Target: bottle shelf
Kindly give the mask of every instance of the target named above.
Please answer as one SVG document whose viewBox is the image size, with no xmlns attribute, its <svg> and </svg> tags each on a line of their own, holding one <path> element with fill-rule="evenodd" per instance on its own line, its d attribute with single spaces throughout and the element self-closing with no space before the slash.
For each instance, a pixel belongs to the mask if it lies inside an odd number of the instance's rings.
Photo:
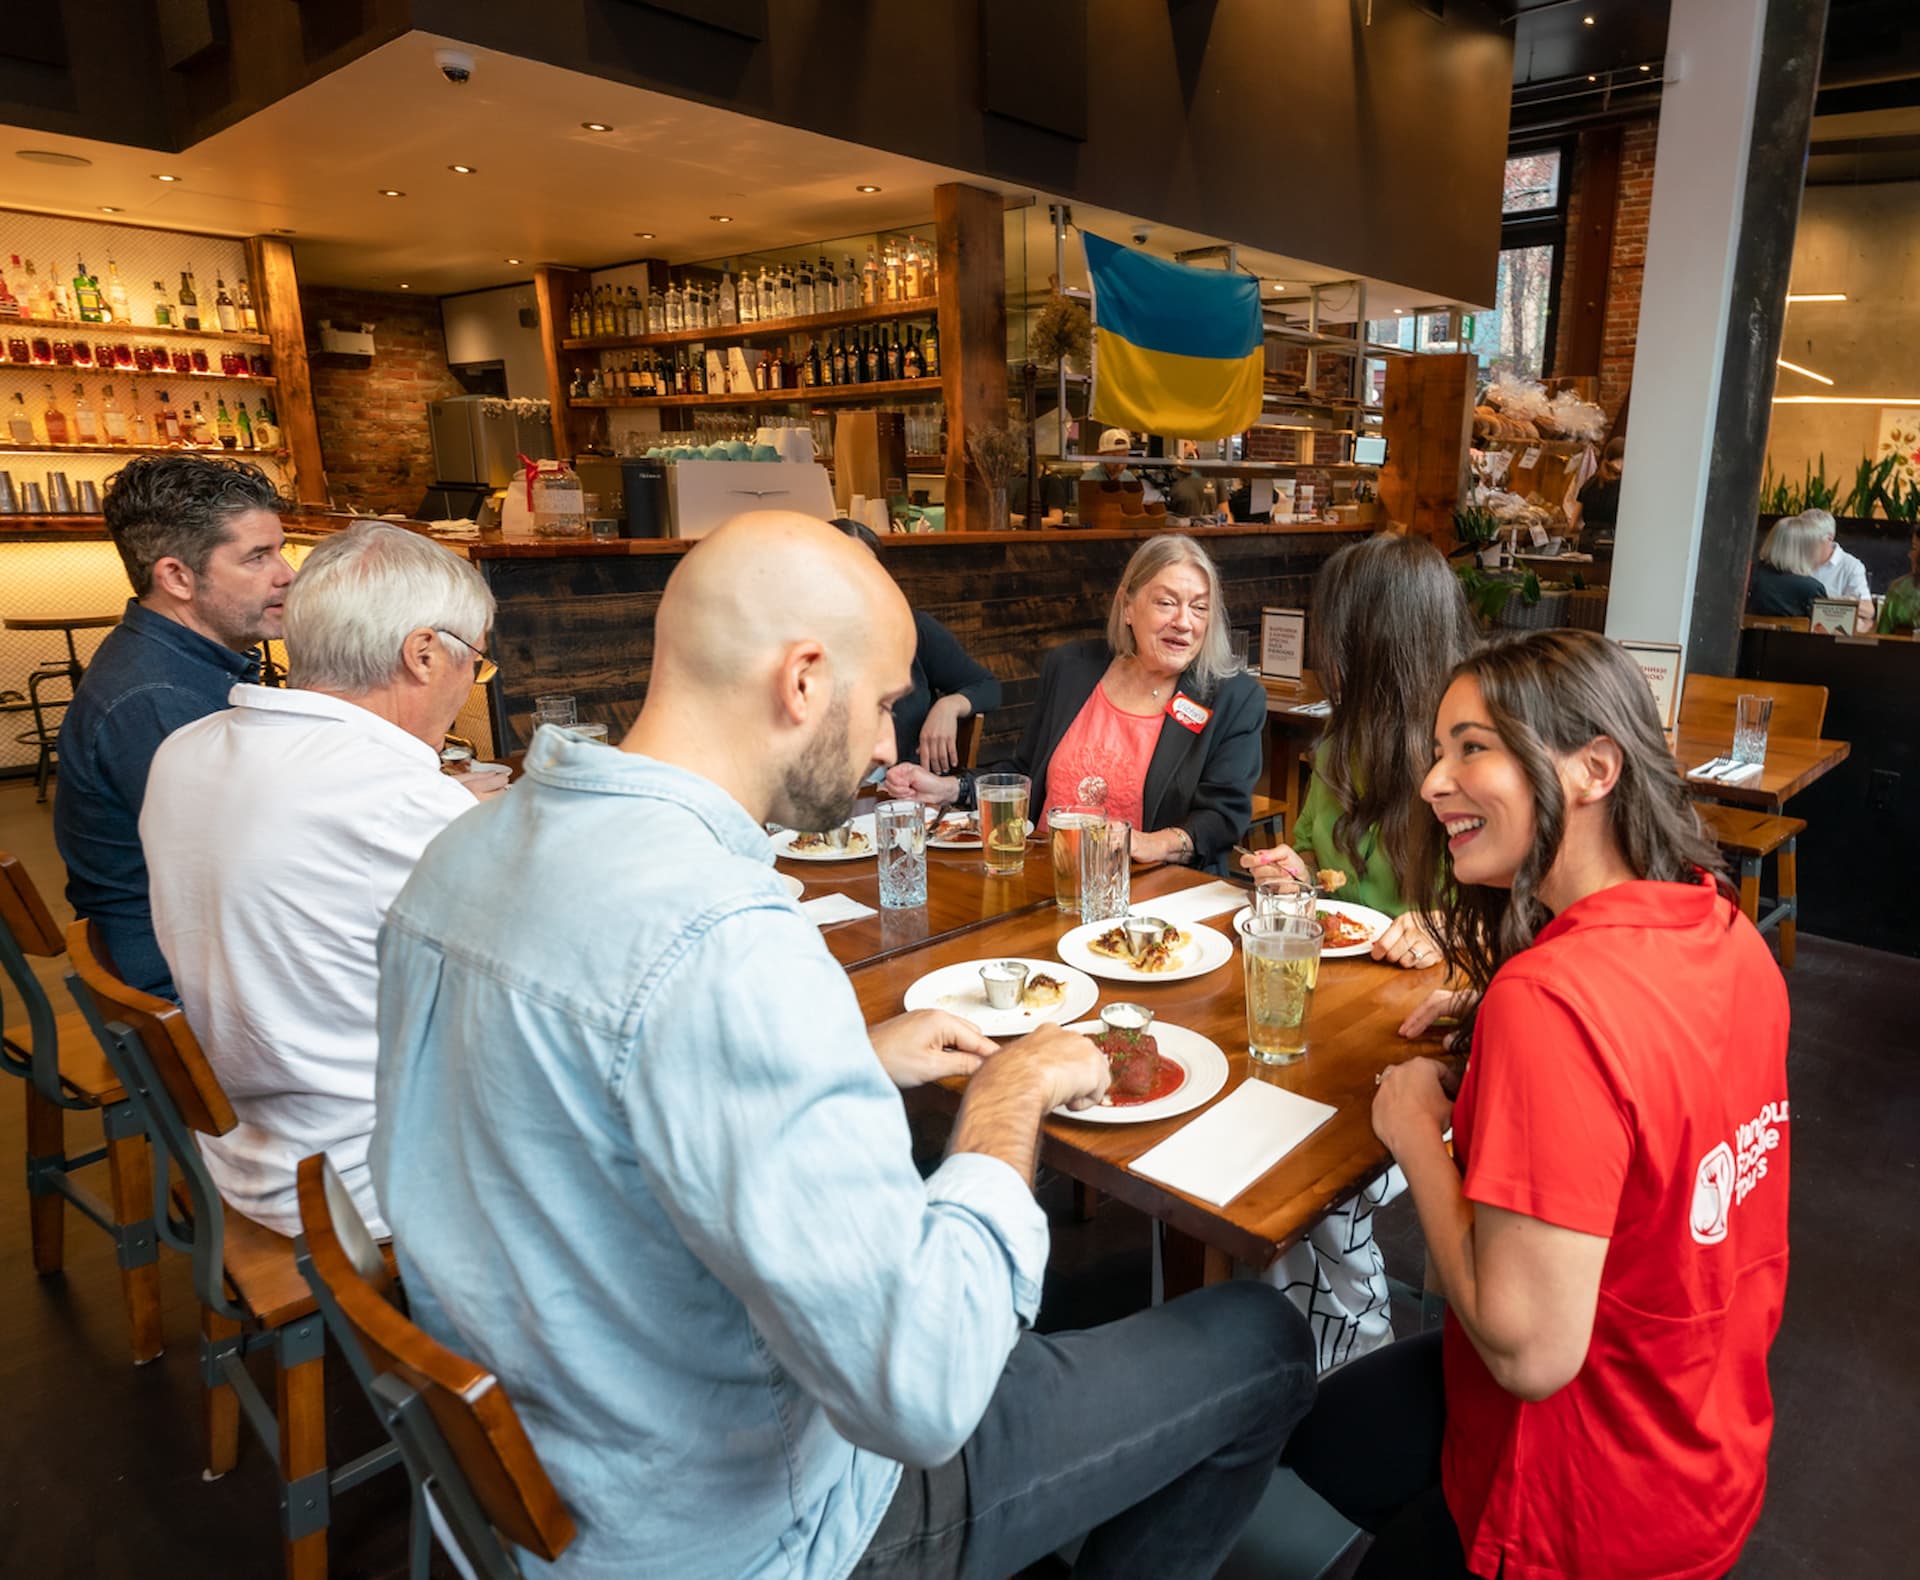
<svg viewBox="0 0 1920 1580">
<path fill-rule="evenodd" d="M 90 339 L 97 336 L 128 338 L 154 336 L 258 345 L 268 345 L 271 341 L 266 334 L 252 331 L 196 330 L 118 322 L 98 322 L 20 317 L 16 318 L 0 318 L 0 335 L 14 328 L 56 331 L 68 334 L 77 333 Z"/>
<path fill-rule="evenodd" d="M 592 409 L 623 408 L 685 408 L 785 404 L 816 404 L 869 401 L 939 393 L 943 381 L 937 377 L 895 380 L 864 384 L 811 386 L 790 390 L 757 390 L 715 395 L 629 396 L 570 399 L 573 408 Z"/>
<path fill-rule="evenodd" d="M 938 296 L 924 296 L 903 302 L 881 304 L 812 315 L 760 320 L 749 323 L 650 333 L 637 336 L 604 336 L 568 338 L 561 343 L 567 351 L 585 351 L 656 348 L 700 344 L 716 344 L 841 328 L 847 328 L 938 316 Z"/>
<path fill-rule="evenodd" d="M 131 368 L 25 363 L 0 361 L 0 373 L 29 375 L 43 382 L 71 378 L 98 378 L 108 383 L 122 379 L 169 380 L 183 386 L 215 386 L 245 382 L 256 386 L 273 387 L 280 381 L 272 375 L 224 374 L 217 371 L 180 373 L 170 369 L 166 371 Z"/>
<path fill-rule="evenodd" d="M 289 452 L 285 448 L 270 450 L 230 448 L 220 445 L 152 444 L 107 444 L 21 445 L 0 441 L 0 457 L 32 455 L 120 455 L 180 453 L 229 455 L 248 458 L 262 457 L 279 460 L 287 458 Z"/>
</svg>

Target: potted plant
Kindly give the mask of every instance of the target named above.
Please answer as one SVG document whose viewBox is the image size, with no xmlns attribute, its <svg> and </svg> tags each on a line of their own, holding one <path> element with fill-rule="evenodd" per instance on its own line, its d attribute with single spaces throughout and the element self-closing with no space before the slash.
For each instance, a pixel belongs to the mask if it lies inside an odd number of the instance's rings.
<svg viewBox="0 0 1920 1580">
<path fill-rule="evenodd" d="M 1499 563 L 1499 525 L 1492 512 L 1483 505 L 1474 504 L 1455 508 L 1453 515 L 1453 525 L 1462 550 L 1471 550 L 1482 569 L 1495 569 Z"/>
</svg>

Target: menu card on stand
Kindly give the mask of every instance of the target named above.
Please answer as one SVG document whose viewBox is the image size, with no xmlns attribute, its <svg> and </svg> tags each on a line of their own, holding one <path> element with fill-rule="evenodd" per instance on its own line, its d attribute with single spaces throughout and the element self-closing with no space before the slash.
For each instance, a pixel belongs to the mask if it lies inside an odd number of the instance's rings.
<svg viewBox="0 0 1920 1580">
<path fill-rule="evenodd" d="M 1269 607 L 1262 610 L 1260 661 L 1260 672 L 1263 678 L 1280 680 L 1297 686 L 1303 677 L 1306 615 L 1302 610 Z"/>
<path fill-rule="evenodd" d="M 1828 634 L 1845 637 L 1854 635 L 1858 613 L 1858 603 L 1851 599 L 1814 599 L 1811 608 L 1810 631 L 1814 634 Z"/>
<path fill-rule="evenodd" d="M 1649 685 L 1666 730 L 1670 733 L 1675 729 L 1683 671 L 1682 647 L 1676 644 L 1623 640 L 1619 643 L 1640 667 Z"/>
</svg>

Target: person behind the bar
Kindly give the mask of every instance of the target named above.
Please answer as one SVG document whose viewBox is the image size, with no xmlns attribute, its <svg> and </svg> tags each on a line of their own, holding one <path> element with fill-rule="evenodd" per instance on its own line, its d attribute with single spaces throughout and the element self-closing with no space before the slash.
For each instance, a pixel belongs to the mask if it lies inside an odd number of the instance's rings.
<svg viewBox="0 0 1920 1580">
<path fill-rule="evenodd" d="M 256 1222 L 290 1237 L 300 1231 L 295 1171 L 301 1158 L 325 1150 L 377 1235 L 386 1234 L 365 1162 L 374 1120 L 376 939 L 388 906 L 430 840 L 475 802 L 479 780 L 442 775 L 438 750 L 472 687 L 493 669 L 484 652 L 495 601 L 475 568 L 445 547 L 400 528 L 365 521 L 313 549 L 286 596 L 287 688 L 235 685 L 230 708 L 180 728 L 155 753 L 139 827 L 147 857 L 154 930 L 186 1012 L 240 1121 L 228 1135 L 201 1137 L 201 1149 L 224 1199 Z"/>
<path fill-rule="evenodd" d="M 1408 1177 L 1430 1257 L 1430 1285 L 1447 1299 L 1446 1327 L 1366 1356 L 1332 1377 L 1286 1455 L 1302 1478 L 1375 1538 L 1357 1580 L 1508 1575 L 1653 1580 L 1727 1575 L 1762 1509 L 1773 1414 L 1766 1358 L 1782 1314 L 1788 1265 L 1788 997 L 1778 966 L 1721 875 L 1641 672 L 1624 651 L 1593 632 L 1545 631 L 1484 650 L 1460 666 L 1438 710 L 1427 778 L 1426 901 L 1446 909 L 1448 961 L 1481 996 L 1456 1097 L 1445 1065 L 1419 1057 L 1380 1072 L 1372 1125 Z"/>
<path fill-rule="evenodd" d="M 1014 758 L 995 767 L 1031 777 L 1035 807 L 1094 806 L 1131 824 L 1134 859 L 1216 865 L 1249 826 L 1253 786 L 1261 770 L 1267 696 L 1257 679 L 1236 670 L 1228 644 L 1229 624 L 1218 573 L 1210 556 L 1189 536 L 1169 533 L 1149 538 L 1131 557 L 1110 600 L 1106 636 L 1056 646 L 1041 664 L 1036 704 Z M 933 805 L 974 805 L 973 773 L 942 776 L 902 763 L 887 775 L 887 793 Z"/>
<path fill-rule="evenodd" d="M 893 705 L 897 755 L 902 761 L 913 760 L 935 773 L 949 773 L 959 766 L 958 727 L 962 718 L 991 712 L 1002 704 L 1002 687 L 993 673 L 968 654 L 950 630 L 935 617 L 917 609 L 912 612 L 917 636 L 910 692 Z M 842 516 L 831 523 L 879 555 L 879 539 L 870 528 Z"/>
<path fill-rule="evenodd" d="M 259 679 L 258 643 L 280 635 L 284 598 L 294 572 L 283 556 L 282 498 L 261 468 L 238 460 L 184 454 L 136 457 L 114 475 L 101 503 L 106 524 L 134 591 L 121 623 L 101 642 L 66 712 L 58 742 L 59 777 L 54 810 L 54 837 L 68 873 L 67 896 L 78 915 L 96 922 L 117 971 L 132 987 L 167 998 L 177 996 L 151 926 L 146 865 L 138 828 L 150 762 L 162 741 L 182 726 L 225 707 L 234 683 Z"/>
<path fill-rule="evenodd" d="M 1098 482 L 1128 482 L 1138 480 L 1138 474 L 1127 465 L 1127 458 L 1131 452 L 1133 441 L 1130 431 L 1123 428 L 1110 428 L 1103 431 L 1099 438 L 1096 452 L 1102 459 L 1087 463 L 1083 470 L 1086 480 Z"/>
<path fill-rule="evenodd" d="M 821 521 L 772 511 L 738 518 L 695 546 L 674 571 L 658 608 L 652 673 L 640 717 L 618 751 L 541 729 L 516 790 L 459 819 L 431 846 L 391 909 L 381 943 L 379 1113 L 371 1161 L 416 1321 L 501 1375 L 580 1535 L 552 1572 L 576 1580 L 1009 1576 L 1088 1531 L 1075 1571 L 1083 1576 L 1212 1575 L 1267 1487 L 1279 1445 L 1313 1388 L 1304 1323 L 1270 1288 L 1225 1282 L 1087 1333 L 1032 1334 L 1049 1233 L 1031 1190 L 1041 1120 L 1054 1107 L 1098 1102 L 1108 1065 L 1089 1041 L 1054 1025 L 999 1048 L 940 1010 L 866 1025 L 851 982 L 777 878 L 764 822 L 820 831 L 846 818 L 863 775 L 893 758 L 892 703 L 908 689 L 915 631 L 906 602 L 875 557 Z M 914 1167 L 900 1089 L 968 1074 L 946 1161 L 924 1182 Z"/>
</svg>

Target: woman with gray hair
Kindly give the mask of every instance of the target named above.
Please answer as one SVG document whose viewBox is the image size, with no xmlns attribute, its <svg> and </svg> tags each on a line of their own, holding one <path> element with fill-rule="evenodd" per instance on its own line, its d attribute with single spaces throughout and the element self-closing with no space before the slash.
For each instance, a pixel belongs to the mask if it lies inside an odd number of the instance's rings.
<svg viewBox="0 0 1920 1580">
<path fill-rule="evenodd" d="M 1813 600 L 1828 596 L 1816 574 L 1821 546 L 1825 537 L 1818 525 L 1805 514 L 1779 519 L 1767 534 L 1752 569 L 1748 598 L 1749 613 L 1804 617 L 1811 616 Z"/>
<path fill-rule="evenodd" d="M 1189 536 L 1170 534 L 1148 539 L 1132 556 L 1112 596 L 1105 637 L 1068 643 L 1052 650 L 1042 663 L 1035 708 L 1014 758 L 998 767 L 1031 777 L 1036 807 L 1095 806 L 1132 824 L 1134 858 L 1215 865 L 1249 825 L 1253 787 L 1261 768 L 1266 699 L 1258 680 L 1238 670 L 1231 657 L 1226 607 L 1217 570 L 1204 549 Z M 973 805 L 973 775 L 941 777 L 902 762 L 887 777 L 887 793 L 936 805 Z"/>
</svg>

